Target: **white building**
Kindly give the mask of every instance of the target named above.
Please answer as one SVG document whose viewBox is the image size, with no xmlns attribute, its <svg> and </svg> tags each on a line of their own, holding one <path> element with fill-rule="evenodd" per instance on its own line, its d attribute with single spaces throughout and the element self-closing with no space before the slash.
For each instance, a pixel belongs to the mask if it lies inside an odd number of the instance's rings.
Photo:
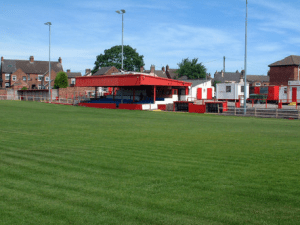
<svg viewBox="0 0 300 225">
<path fill-rule="evenodd" d="M 242 82 L 238 83 L 217 83 L 216 86 L 216 98 L 219 100 L 239 100 L 239 99 L 243 100 L 244 98 L 244 83 Z M 247 98 L 249 97 L 249 85 L 247 82 L 246 88 Z"/>
<path fill-rule="evenodd" d="M 192 80 L 188 79 L 190 80 L 182 80 L 180 81 L 191 82 L 192 84 L 193 85 L 189 88 L 189 92 L 188 95 L 185 95 L 185 90 L 181 90 L 181 95 L 184 100 L 193 100 L 212 99 L 214 98 L 214 92 L 215 92 L 214 88 L 211 84 L 211 80 Z"/>
</svg>

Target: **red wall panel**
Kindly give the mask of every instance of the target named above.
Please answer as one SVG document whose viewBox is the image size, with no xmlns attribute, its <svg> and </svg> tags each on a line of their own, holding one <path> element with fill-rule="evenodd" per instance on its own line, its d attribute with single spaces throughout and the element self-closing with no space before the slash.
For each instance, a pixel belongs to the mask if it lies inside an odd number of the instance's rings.
<svg viewBox="0 0 300 225">
<path fill-rule="evenodd" d="M 142 110 L 142 104 L 119 104 L 119 107 L 117 108 L 121 109 L 136 110 Z"/>
<path fill-rule="evenodd" d="M 212 88 L 207 88 L 207 99 L 212 99 Z"/>
<path fill-rule="evenodd" d="M 189 113 L 205 113 L 206 111 L 206 105 L 194 105 L 193 103 L 189 103 Z"/>
<path fill-rule="evenodd" d="M 80 103 L 77 105 L 86 107 L 99 108 L 115 109 L 116 109 L 116 104 L 114 103 Z"/>
<path fill-rule="evenodd" d="M 297 88 L 296 87 L 292 87 L 292 102 L 297 102 Z"/>
<path fill-rule="evenodd" d="M 267 99 L 269 100 L 273 100 L 274 101 L 279 100 L 279 86 L 269 86 L 268 91 L 268 95 Z"/>
<path fill-rule="evenodd" d="M 166 111 L 166 105 L 164 104 L 158 104 L 158 109 Z"/>
<path fill-rule="evenodd" d="M 201 100 L 202 98 L 202 88 L 197 88 L 197 100 Z"/>
</svg>

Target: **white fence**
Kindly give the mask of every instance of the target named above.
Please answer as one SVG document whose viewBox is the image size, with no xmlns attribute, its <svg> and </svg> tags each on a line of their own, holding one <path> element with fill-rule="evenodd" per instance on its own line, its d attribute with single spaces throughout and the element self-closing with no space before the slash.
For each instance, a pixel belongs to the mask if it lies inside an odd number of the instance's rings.
<svg viewBox="0 0 300 225">
<path fill-rule="evenodd" d="M 246 114 L 244 114 L 244 108 L 228 107 L 227 108 L 219 107 L 218 112 L 219 115 L 223 115 L 242 116 L 252 117 L 271 118 L 275 118 L 294 119 L 300 119 L 300 110 L 296 109 L 280 109 L 272 108 L 274 109 L 258 108 L 247 108 L 246 110 Z"/>
<path fill-rule="evenodd" d="M 49 102 L 49 97 L 39 97 L 34 95 L 32 96 L 21 96 L 15 95 L 17 96 L 7 95 L 0 95 L 0 100 L 11 100 L 28 101 L 32 101 L 45 102 Z M 67 104 L 73 104 L 73 105 L 78 103 L 81 101 L 89 101 L 90 99 L 90 98 L 79 96 L 78 97 L 70 98 L 62 98 L 56 97 L 56 98 L 51 100 L 52 103 Z"/>
</svg>

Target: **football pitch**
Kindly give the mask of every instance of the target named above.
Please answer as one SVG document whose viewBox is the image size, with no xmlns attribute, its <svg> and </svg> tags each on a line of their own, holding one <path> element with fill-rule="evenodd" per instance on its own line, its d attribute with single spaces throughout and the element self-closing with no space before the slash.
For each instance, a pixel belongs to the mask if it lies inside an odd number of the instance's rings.
<svg viewBox="0 0 300 225">
<path fill-rule="evenodd" d="M 300 121 L 294 120 L 230 117 L 202 114 L 98 109 L 31 102 L 9 101 L 0 101 L 0 224 L 173 224 L 300 224 Z"/>
</svg>

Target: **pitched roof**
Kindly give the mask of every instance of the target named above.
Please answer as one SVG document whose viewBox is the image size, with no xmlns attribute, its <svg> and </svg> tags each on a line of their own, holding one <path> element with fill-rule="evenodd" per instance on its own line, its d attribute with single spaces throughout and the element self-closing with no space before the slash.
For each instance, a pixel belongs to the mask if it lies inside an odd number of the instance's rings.
<svg viewBox="0 0 300 225">
<path fill-rule="evenodd" d="M 231 82 L 231 81 L 235 82 L 239 82 L 240 80 L 241 75 L 243 75 L 239 72 L 224 72 L 223 74 L 223 78 L 222 76 L 222 72 L 216 72 L 214 75 L 214 79 L 215 81 L 219 81 L 223 83 L 227 82 Z"/>
<path fill-rule="evenodd" d="M 165 78 L 174 79 L 178 76 L 177 75 L 175 72 L 178 70 L 176 69 L 168 69 L 170 70 L 166 70 L 165 72 L 161 70 L 155 70 L 154 73 L 155 74 L 159 77 Z M 145 70 L 145 73 L 150 73 L 150 70 Z"/>
<path fill-rule="evenodd" d="M 68 78 L 73 78 L 82 76 L 80 72 L 66 72 Z"/>
<path fill-rule="evenodd" d="M 28 60 L 20 60 L 4 59 L 1 63 L 1 67 L 2 73 L 14 73 L 17 69 L 21 69 L 24 73 L 35 74 L 43 74 L 49 70 L 49 62 L 47 61 L 37 61 L 31 62 Z M 58 62 L 55 62 L 51 61 L 51 70 L 53 70 L 56 72 L 62 71 L 63 69 L 62 64 Z"/>
<path fill-rule="evenodd" d="M 269 76 L 261 75 L 247 75 L 247 81 L 252 82 L 256 81 L 265 82 L 269 82 L 270 78 Z"/>
<path fill-rule="evenodd" d="M 222 76 L 222 72 L 216 72 L 214 75 L 214 79 L 215 81 L 219 81 L 223 83 L 228 82 L 240 82 L 241 77 L 243 77 L 243 70 L 242 72 L 238 72 L 238 71 L 234 73 L 232 72 L 227 72 L 223 73 L 223 78 Z M 258 81 L 265 82 L 269 82 L 269 76 L 261 75 L 247 75 L 247 81 L 250 82 Z"/>
<path fill-rule="evenodd" d="M 101 68 L 95 73 L 92 75 L 104 75 L 113 67 L 115 66 L 111 66 L 109 67 L 103 67 Z"/>
<path fill-rule="evenodd" d="M 190 79 L 183 79 L 185 80 L 181 80 L 179 81 L 190 82 L 192 83 L 192 87 L 196 86 L 203 83 L 210 82 L 211 82 L 211 80 L 201 79 L 194 79 L 196 80 Z"/>
<path fill-rule="evenodd" d="M 273 63 L 267 66 L 271 67 L 280 66 L 296 65 L 300 65 L 300 56 L 292 55 L 289 56 L 283 59 Z"/>
</svg>

